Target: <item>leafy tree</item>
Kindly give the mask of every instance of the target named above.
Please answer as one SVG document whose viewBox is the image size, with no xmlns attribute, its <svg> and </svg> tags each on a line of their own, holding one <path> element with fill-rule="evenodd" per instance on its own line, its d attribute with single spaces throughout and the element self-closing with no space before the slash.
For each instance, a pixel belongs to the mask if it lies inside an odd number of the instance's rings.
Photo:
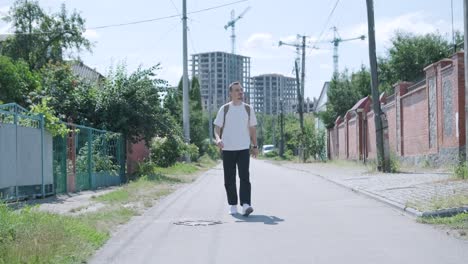
<svg viewBox="0 0 468 264">
<path fill-rule="evenodd" d="M 166 82 L 155 77 L 156 75 L 155 71 L 159 69 L 159 64 L 148 69 L 139 68 L 131 74 L 127 74 L 125 65 L 119 65 L 115 72 L 111 71 L 100 93 L 96 110 L 96 119 L 92 121 L 98 126 L 104 129 L 123 133 L 126 139 L 132 142 L 137 142 L 144 139 L 148 144 L 154 136 L 164 136 L 172 134 L 180 134 L 180 131 L 176 125 L 175 120 L 161 107 L 159 96 L 160 87 L 165 85 Z"/>
<path fill-rule="evenodd" d="M 46 97 L 49 98 L 49 106 L 53 108 L 62 120 L 89 125 L 96 125 L 96 122 L 92 123 L 95 115 L 95 112 L 99 90 L 87 82 L 80 80 L 77 76 L 73 74 L 68 64 L 58 63 L 47 63 L 39 72 L 42 77 L 41 79 L 42 87 L 41 90 L 32 94 L 33 101 L 38 101 L 42 98 Z"/>
<path fill-rule="evenodd" d="M 380 90 L 385 91 L 392 92 L 392 85 L 400 81 L 416 81 L 424 77 L 424 73 L 423 69 L 427 66 L 451 55 L 453 52 L 452 44 L 441 35 L 434 33 L 423 35 L 416 35 L 411 33 L 401 32 L 396 32 L 391 41 L 392 45 L 387 52 L 387 57 L 379 57 L 379 72 Z M 460 33 L 457 37 L 460 38 Z"/>
<path fill-rule="evenodd" d="M 191 88 L 189 93 L 190 103 L 190 131 L 191 143 L 195 144 L 199 149 L 203 149 L 203 140 L 208 138 L 208 131 L 207 126 L 204 126 L 204 116 L 202 107 L 201 98 L 200 87 L 198 79 L 195 76 L 191 81 Z"/>
<path fill-rule="evenodd" d="M 327 111 L 320 113 L 320 117 L 323 121 L 327 128 L 332 128 L 337 117 L 343 115 L 351 108 L 362 98 L 369 95 L 371 91 L 370 84 L 370 73 L 363 65 L 359 71 L 350 75 L 346 70 L 339 75 L 334 77 L 330 83 L 330 86 L 327 94 L 328 98 L 327 107 Z"/>
<path fill-rule="evenodd" d="M 54 14 L 48 14 L 39 6 L 39 1 L 23 0 L 17 0 L 11 8 L 8 15 L 3 20 L 12 24 L 14 28 L 15 35 L 5 41 L 2 51 L 4 54 L 14 59 L 22 59 L 26 61 L 31 69 L 39 69 L 49 61 L 63 61 L 63 51 L 72 51 L 74 50 L 81 51 L 82 49 L 91 50 L 91 42 L 84 37 L 85 27 L 85 21 L 76 10 L 69 14 L 64 4 L 62 4 L 60 11 Z"/>
<path fill-rule="evenodd" d="M 29 94 L 34 91 L 39 90 L 41 85 L 39 75 L 34 72 L 30 71 L 28 65 L 23 61 L 13 61 L 12 59 L 5 56 L 0 56 L 0 101 L 7 102 L 5 103 L 15 102 L 25 107 L 30 105 L 28 98 Z"/>
</svg>

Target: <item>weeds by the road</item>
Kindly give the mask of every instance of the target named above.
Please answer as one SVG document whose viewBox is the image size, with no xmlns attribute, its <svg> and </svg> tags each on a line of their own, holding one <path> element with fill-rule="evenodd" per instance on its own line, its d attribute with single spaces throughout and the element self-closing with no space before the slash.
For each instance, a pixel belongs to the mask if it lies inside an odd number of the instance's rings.
<svg viewBox="0 0 468 264">
<path fill-rule="evenodd" d="M 406 206 L 416 209 L 422 212 L 439 210 L 441 209 L 456 208 L 468 205 L 468 195 L 464 194 L 455 195 L 444 197 L 433 197 L 428 203 L 424 203 L 417 201 L 407 202 Z"/>
<path fill-rule="evenodd" d="M 87 259 L 96 249 L 103 245 L 110 235 L 106 232 L 102 232 L 77 218 L 37 211 L 32 207 L 27 207 L 15 212 L 4 204 L 0 204 L 0 263 L 10 264 L 17 263 L 81 263 Z"/>
<path fill-rule="evenodd" d="M 454 167 L 454 176 L 459 179 L 468 179 L 468 166 L 467 162 L 463 162 Z"/>
<path fill-rule="evenodd" d="M 437 225 L 439 226 L 448 228 L 456 232 L 459 236 L 464 238 L 467 239 L 468 237 L 468 213 L 463 213 L 450 217 L 427 217 L 419 218 L 418 221 L 419 222 L 427 224 Z"/>
<path fill-rule="evenodd" d="M 196 177 L 195 173 L 212 167 L 217 163 L 204 156 L 196 164 L 185 164 L 179 163 L 169 168 L 158 168 L 154 166 L 146 166 L 146 174 L 141 175 L 129 183 L 114 191 L 92 198 L 95 202 L 105 204 L 97 211 L 78 214 L 80 210 L 85 210 L 88 206 L 83 206 L 73 210 L 74 216 L 69 216 L 43 212 L 34 207 L 24 207 L 19 210 L 14 210 L 5 204 L 0 204 L 0 264 L 33 263 L 84 263 L 110 236 L 111 231 L 119 225 L 127 222 L 135 215 L 139 214 L 143 208 L 152 206 L 157 199 L 168 194 L 176 188 L 176 184 L 192 182 Z"/>
</svg>

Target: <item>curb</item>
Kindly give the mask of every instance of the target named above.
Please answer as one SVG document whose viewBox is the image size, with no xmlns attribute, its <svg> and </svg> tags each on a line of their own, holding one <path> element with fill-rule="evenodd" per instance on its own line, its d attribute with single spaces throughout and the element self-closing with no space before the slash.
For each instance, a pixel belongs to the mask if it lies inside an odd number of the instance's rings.
<svg viewBox="0 0 468 264">
<path fill-rule="evenodd" d="M 383 203 L 401 211 L 408 213 L 414 217 L 420 217 L 424 214 L 423 213 L 415 209 L 408 207 L 405 206 L 401 204 L 385 198 L 374 193 L 361 189 L 357 189 L 346 185 L 340 182 L 332 180 L 322 175 L 312 173 L 305 171 L 303 171 L 310 174 L 321 178 L 329 182 L 357 193 L 373 199 Z"/>
<path fill-rule="evenodd" d="M 313 173 L 309 171 L 295 168 L 287 167 L 288 168 L 307 173 L 311 175 L 316 176 L 329 182 L 357 193 L 368 197 L 383 203 L 401 211 L 405 212 L 414 217 L 446 217 L 453 216 L 460 213 L 468 213 L 468 206 L 458 207 L 460 208 L 454 208 L 444 209 L 432 211 L 426 211 L 422 212 L 418 210 L 393 201 L 372 192 L 362 189 L 357 189 L 349 186 L 338 181 L 332 180 L 322 175 Z"/>
</svg>

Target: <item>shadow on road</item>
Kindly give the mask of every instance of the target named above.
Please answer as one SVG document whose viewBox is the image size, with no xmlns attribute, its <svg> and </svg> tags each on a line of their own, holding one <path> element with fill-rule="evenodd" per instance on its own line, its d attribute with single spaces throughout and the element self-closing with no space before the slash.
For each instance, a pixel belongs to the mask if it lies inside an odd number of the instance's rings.
<svg viewBox="0 0 468 264">
<path fill-rule="evenodd" d="M 236 214 L 232 216 L 237 219 L 238 219 L 237 223 L 241 223 L 245 222 L 250 223 L 263 223 L 267 225 L 276 225 L 280 223 L 278 222 L 282 222 L 286 220 L 279 218 L 275 216 L 257 215 L 251 215 L 248 217 L 243 216 L 239 214 Z"/>
</svg>

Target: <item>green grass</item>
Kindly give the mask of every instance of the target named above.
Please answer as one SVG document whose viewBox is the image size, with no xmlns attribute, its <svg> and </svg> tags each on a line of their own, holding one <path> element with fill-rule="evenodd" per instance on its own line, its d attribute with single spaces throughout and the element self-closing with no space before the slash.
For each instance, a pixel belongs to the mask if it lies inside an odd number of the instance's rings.
<svg viewBox="0 0 468 264">
<path fill-rule="evenodd" d="M 31 207 L 26 207 L 16 212 L 5 205 L 0 204 L 0 263 L 10 264 L 19 263 L 83 263 L 98 248 L 103 245 L 110 235 L 106 232 L 98 231 L 97 229 L 73 217 L 41 212 Z"/>
<path fill-rule="evenodd" d="M 108 207 L 104 209 L 97 212 L 90 213 L 84 214 L 76 218 L 81 222 L 98 230 L 102 232 L 108 233 L 112 230 L 117 226 L 125 223 L 129 221 L 133 216 L 137 214 L 135 210 L 127 208 L 120 206 L 114 207 Z"/>
<path fill-rule="evenodd" d="M 98 196 L 94 198 L 93 199 L 100 202 L 117 203 L 128 201 L 129 197 L 129 195 L 128 191 L 124 189 L 119 189 L 121 190 L 116 190 L 100 196 Z"/>
<path fill-rule="evenodd" d="M 450 217 L 424 217 L 418 218 L 418 222 L 426 224 L 436 225 L 445 227 L 457 231 L 459 235 L 465 238 L 467 238 L 468 230 L 468 213 L 463 213 Z"/>
<path fill-rule="evenodd" d="M 415 202 L 409 202 L 405 205 L 408 207 L 414 208 L 422 212 L 427 211 L 432 211 L 451 208 L 455 208 L 462 207 L 468 205 L 468 195 L 464 195 L 460 194 L 461 195 L 456 195 L 445 197 L 433 197 L 429 203 Z"/>
<path fill-rule="evenodd" d="M 464 179 L 464 180 L 468 179 L 468 166 L 467 162 L 463 162 L 463 163 L 456 164 L 458 165 L 454 167 L 453 172 L 454 176 L 459 179 Z"/>
<path fill-rule="evenodd" d="M 142 204 L 146 208 L 152 206 L 154 201 L 162 196 L 167 195 L 174 190 L 173 185 L 188 182 L 195 178 L 194 173 L 215 166 L 216 162 L 203 156 L 197 163 L 189 164 L 180 163 L 170 168 L 154 168 L 154 173 L 140 177 L 116 190 L 91 199 L 106 205 L 98 211 L 85 213 L 75 216 L 67 216 L 43 212 L 31 207 L 25 207 L 19 210 L 14 210 L 0 203 L 0 264 L 32 263 L 36 264 L 49 263 L 85 263 L 95 250 L 102 246 L 116 227 L 127 222 L 134 216 L 139 214 L 138 206 L 134 208 L 134 205 Z M 73 210 L 78 211 L 83 208 Z"/>
</svg>

